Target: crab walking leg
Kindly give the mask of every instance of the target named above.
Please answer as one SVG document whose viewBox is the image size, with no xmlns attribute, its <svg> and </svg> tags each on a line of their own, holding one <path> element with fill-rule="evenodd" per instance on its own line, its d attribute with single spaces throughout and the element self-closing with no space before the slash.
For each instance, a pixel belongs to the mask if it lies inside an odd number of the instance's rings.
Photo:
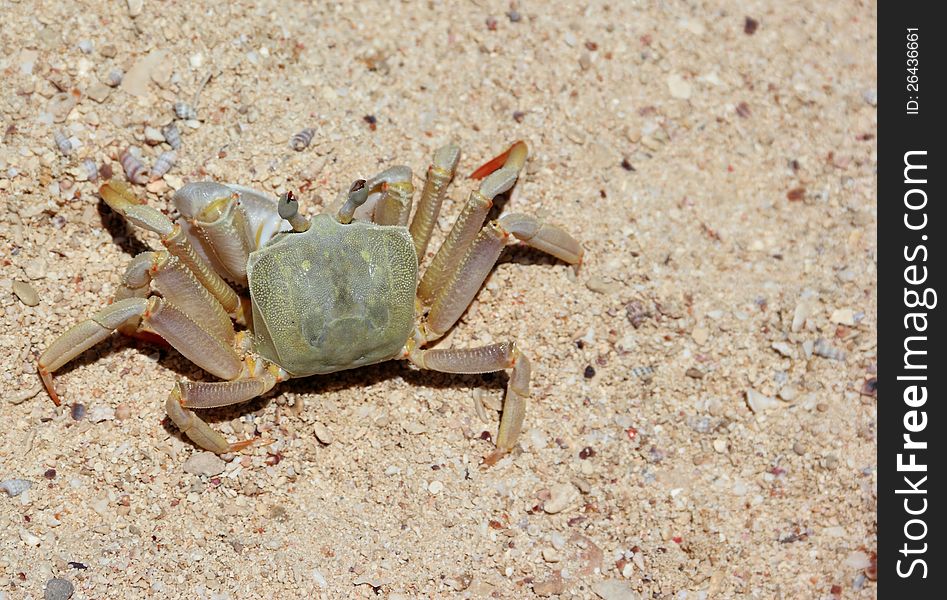
<svg viewBox="0 0 947 600">
<path fill-rule="evenodd" d="M 459 266 L 436 292 L 433 304 L 426 320 L 423 324 L 423 335 L 427 341 L 438 339 L 452 327 L 468 307 L 496 262 L 506 242 L 507 235 L 494 220 L 482 229 Z"/>
<path fill-rule="evenodd" d="M 260 376 L 240 379 L 224 382 L 201 382 L 179 381 L 172 390 L 165 405 L 167 414 L 179 429 L 198 446 L 206 450 L 219 454 L 238 451 L 254 443 L 257 439 L 250 439 L 232 444 L 194 413 L 190 408 L 212 408 L 241 403 L 261 395 L 273 388 L 277 382 L 276 374 L 268 370 Z"/>
<path fill-rule="evenodd" d="M 405 166 L 394 166 L 377 175 L 367 182 L 366 186 L 374 193 L 380 193 L 381 197 L 377 201 L 374 207 L 373 222 L 380 225 L 393 225 L 406 226 L 410 215 L 414 190 L 411 168 Z"/>
<path fill-rule="evenodd" d="M 239 298 L 234 290 L 226 283 L 194 249 L 180 226 L 174 224 L 158 210 L 142 204 L 125 184 L 111 179 L 100 187 L 100 195 L 111 208 L 136 225 L 161 235 L 161 241 L 169 253 L 179 258 L 193 273 L 198 280 L 220 303 L 229 314 L 235 312 L 239 305 Z"/>
<path fill-rule="evenodd" d="M 93 346 L 109 337 L 112 332 L 128 321 L 142 317 L 146 311 L 148 300 L 141 298 L 128 298 L 117 301 L 94 314 L 90 319 L 81 322 L 69 329 L 52 343 L 42 354 L 38 360 L 38 371 L 47 390 L 55 405 L 60 406 L 60 399 L 53 386 L 52 373 Z"/>
<path fill-rule="evenodd" d="M 161 336 L 187 359 L 206 371 L 224 380 L 235 380 L 241 373 L 242 363 L 236 352 L 229 344 L 205 330 L 188 317 L 183 311 L 160 297 L 150 297 L 147 302 L 147 307 L 143 316 L 142 325 Z"/>
<path fill-rule="evenodd" d="M 417 296 L 424 306 L 430 306 L 438 292 L 449 279 L 451 272 L 465 255 L 479 232 L 496 196 L 511 189 L 517 178 L 522 164 L 517 156 L 517 161 L 501 168 L 490 175 L 482 182 L 479 190 L 471 193 L 460 215 L 423 276 L 418 287 Z"/>
<path fill-rule="evenodd" d="M 413 349 L 408 356 L 409 360 L 421 368 L 448 373 L 463 373 L 467 374 L 493 372 L 512 368 L 506 391 L 496 445 L 498 450 L 505 453 L 512 449 L 522 429 L 528 396 L 531 371 L 529 360 L 518 348 L 515 343 L 505 342 L 472 349 Z"/>
<path fill-rule="evenodd" d="M 428 245 L 450 182 L 453 178 L 460 156 L 460 148 L 456 145 L 451 143 L 435 151 L 433 161 L 428 169 L 425 184 L 421 194 L 417 210 L 411 222 L 409 230 L 414 241 L 416 251 L 419 261 L 423 260 Z"/>
<path fill-rule="evenodd" d="M 532 247 L 556 257 L 569 264 L 580 264 L 583 256 L 583 250 L 578 241 L 565 231 L 553 225 L 545 224 L 534 216 L 516 213 L 501 216 L 498 220 L 501 227 L 519 240 Z"/>
</svg>

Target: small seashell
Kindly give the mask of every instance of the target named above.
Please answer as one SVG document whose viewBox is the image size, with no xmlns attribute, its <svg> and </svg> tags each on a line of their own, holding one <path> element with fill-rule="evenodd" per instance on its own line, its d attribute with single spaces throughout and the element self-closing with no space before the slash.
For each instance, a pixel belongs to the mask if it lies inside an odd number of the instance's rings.
<svg viewBox="0 0 947 600">
<path fill-rule="evenodd" d="M 105 82 L 108 86 L 113 87 L 117 87 L 121 84 L 124 77 L 124 72 L 120 69 L 113 69 L 108 74 Z"/>
<path fill-rule="evenodd" d="M 176 160 L 176 152 L 173 150 L 169 150 L 161 153 L 154 164 L 151 171 L 151 180 L 154 181 L 163 177 L 173 167 Z"/>
<path fill-rule="evenodd" d="M 631 368 L 631 374 L 638 378 L 645 379 L 650 379 L 654 372 L 654 369 L 650 366 L 640 366 Z"/>
<path fill-rule="evenodd" d="M 767 396 L 752 389 L 746 390 L 746 401 L 748 405 L 753 412 L 758 414 L 764 411 L 779 407 L 782 404 L 774 398 Z"/>
<path fill-rule="evenodd" d="M 144 184 L 148 182 L 150 174 L 148 169 L 132 151 L 131 146 L 121 153 L 119 160 L 130 182 L 137 184 Z"/>
<path fill-rule="evenodd" d="M 54 140 L 60 152 L 65 156 L 69 156 L 73 151 L 73 145 L 67 136 L 61 131 L 54 131 Z"/>
<path fill-rule="evenodd" d="M 180 131 L 175 123 L 172 123 L 164 127 L 161 132 L 165 140 L 171 147 L 174 151 L 180 149 L 182 143 Z"/>
<path fill-rule="evenodd" d="M 144 129 L 144 139 L 146 143 L 153 146 L 164 142 L 165 140 L 164 136 L 161 131 L 154 127 L 146 126 Z"/>
<path fill-rule="evenodd" d="M 28 306 L 37 306 L 39 303 L 39 297 L 37 292 L 34 287 L 27 283 L 19 281 L 14 281 L 12 285 L 12 290 L 17 297 L 23 303 Z"/>
<path fill-rule="evenodd" d="M 24 479 L 11 479 L 0 482 L 0 486 L 9 496 L 14 497 L 19 495 L 30 488 L 32 486 L 32 482 Z"/>
<path fill-rule="evenodd" d="M 86 176 L 88 181 L 93 182 L 98 179 L 98 168 L 94 160 L 90 158 L 82 159 L 81 166 Z"/>
<path fill-rule="evenodd" d="M 173 110 L 178 118 L 184 120 L 197 120 L 197 110 L 184 101 L 176 101 L 173 106 Z"/>
<path fill-rule="evenodd" d="M 846 353 L 830 345 L 824 338 L 820 338 L 815 343 L 812 350 L 813 354 L 828 359 L 838 361 L 845 361 Z"/>
<path fill-rule="evenodd" d="M 290 145 L 292 149 L 298 152 L 306 149 L 310 145 L 315 134 L 315 128 L 305 128 L 293 136 L 290 141 Z"/>
</svg>

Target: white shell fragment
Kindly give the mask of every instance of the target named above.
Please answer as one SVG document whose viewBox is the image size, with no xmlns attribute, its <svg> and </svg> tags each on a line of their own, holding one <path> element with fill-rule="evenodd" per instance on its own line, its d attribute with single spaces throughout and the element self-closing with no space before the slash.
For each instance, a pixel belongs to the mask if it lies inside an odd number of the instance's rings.
<svg viewBox="0 0 947 600">
<path fill-rule="evenodd" d="M 0 482 L 0 487 L 11 497 L 15 497 L 26 491 L 32 486 L 32 482 L 24 479 L 11 479 Z"/>
<path fill-rule="evenodd" d="M 771 409 L 781 406 L 781 404 L 777 399 L 763 394 L 752 389 L 746 390 L 746 401 L 749 407 L 754 413 L 758 414 Z"/>
</svg>

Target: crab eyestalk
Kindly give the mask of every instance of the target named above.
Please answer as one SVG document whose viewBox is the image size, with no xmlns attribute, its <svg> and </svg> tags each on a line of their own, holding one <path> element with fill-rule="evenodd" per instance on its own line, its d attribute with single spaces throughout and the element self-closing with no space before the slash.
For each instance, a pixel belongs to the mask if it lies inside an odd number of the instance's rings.
<svg viewBox="0 0 947 600">
<path fill-rule="evenodd" d="M 299 205 L 298 200 L 292 191 L 288 191 L 280 196 L 278 203 L 278 213 L 281 218 L 289 222 L 292 227 L 294 232 L 301 233 L 307 231 L 310 226 L 309 219 L 299 213 Z"/>
<path fill-rule="evenodd" d="M 348 193 L 348 197 L 344 205 L 340 208 L 336 219 L 343 224 L 351 223 L 356 209 L 366 202 L 371 191 L 366 185 L 367 181 L 363 179 L 359 179 L 353 183 Z"/>
</svg>

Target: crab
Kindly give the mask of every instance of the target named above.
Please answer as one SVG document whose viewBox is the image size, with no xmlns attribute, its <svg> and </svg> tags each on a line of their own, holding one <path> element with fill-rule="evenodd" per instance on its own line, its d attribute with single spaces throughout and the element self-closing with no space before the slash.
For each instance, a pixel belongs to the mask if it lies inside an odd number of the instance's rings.
<svg viewBox="0 0 947 600">
<path fill-rule="evenodd" d="M 290 192 L 276 199 L 244 186 L 203 181 L 182 186 L 172 198 L 180 217 L 173 221 L 160 211 L 139 201 L 128 186 L 113 180 L 99 188 L 102 199 L 129 222 L 159 235 L 164 249 L 144 252 L 130 260 L 112 302 L 53 341 L 38 359 L 38 373 L 55 404 L 60 405 L 51 374 L 117 330 L 129 334 L 159 336 L 188 360 L 222 381 L 177 381 L 164 404 L 168 417 L 195 445 L 217 454 L 236 452 L 260 440 L 256 438 L 230 442 L 193 411 L 238 404 L 262 395 L 289 378 L 326 374 L 395 359 L 406 359 L 419 368 L 448 373 L 474 374 L 510 370 L 493 457 L 501 456 L 513 449 L 522 428 L 529 391 L 530 361 L 513 340 L 474 348 L 426 348 L 444 336 L 464 313 L 507 244 L 516 240 L 578 267 L 584 253 L 579 243 L 562 229 L 525 214 L 505 214 L 483 225 L 496 197 L 512 189 L 527 158 L 527 145 L 521 140 L 471 174 L 482 182 L 469 196 L 457 220 L 421 277 L 418 273 L 461 152 L 451 143 L 435 151 L 414 217 L 410 220 L 413 190 L 411 168 L 394 166 L 367 180 L 359 180 L 326 211 L 309 219 L 300 212 L 298 199 Z"/>
</svg>

